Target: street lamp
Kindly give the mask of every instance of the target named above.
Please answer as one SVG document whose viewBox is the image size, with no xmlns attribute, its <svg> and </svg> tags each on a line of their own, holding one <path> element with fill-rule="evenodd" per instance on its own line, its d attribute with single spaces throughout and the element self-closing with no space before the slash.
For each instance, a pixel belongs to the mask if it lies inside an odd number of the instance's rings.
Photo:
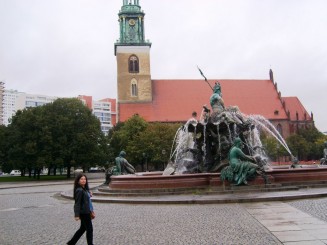
<svg viewBox="0 0 327 245">
<path fill-rule="evenodd" d="M 163 160 L 163 172 L 165 168 L 164 163 L 165 165 L 165 158 L 166 150 L 164 149 L 162 150 Z"/>
<path fill-rule="evenodd" d="M 278 142 L 276 147 L 277 149 L 277 157 L 278 165 L 280 165 L 279 156 L 279 145 Z"/>
<path fill-rule="evenodd" d="M 148 171 L 148 166 L 147 157 L 148 157 L 147 153 L 143 153 L 143 157 L 145 158 L 146 170 L 147 173 Z"/>
</svg>

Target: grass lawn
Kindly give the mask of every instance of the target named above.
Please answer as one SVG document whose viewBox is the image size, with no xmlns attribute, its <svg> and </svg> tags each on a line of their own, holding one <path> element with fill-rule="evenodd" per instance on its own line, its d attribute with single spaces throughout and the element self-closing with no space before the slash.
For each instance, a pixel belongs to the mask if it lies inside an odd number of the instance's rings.
<svg viewBox="0 0 327 245">
<path fill-rule="evenodd" d="M 66 175 L 65 175 L 47 176 L 49 175 L 40 175 L 40 179 L 35 178 L 34 180 L 33 175 L 31 178 L 27 176 L 1 176 L 0 178 L 0 182 L 12 182 L 29 181 L 52 181 L 69 180 L 73 180 L 74 178 L 74 177 L 69 179 L 68 180 Z"/>
</svg>

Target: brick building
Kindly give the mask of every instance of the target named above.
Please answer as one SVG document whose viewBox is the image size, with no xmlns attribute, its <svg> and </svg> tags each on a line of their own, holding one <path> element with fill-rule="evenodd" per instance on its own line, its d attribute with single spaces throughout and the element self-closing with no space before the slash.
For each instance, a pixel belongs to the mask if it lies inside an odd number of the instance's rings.
<svg viewBox="0 0 327 245">
<path fill-rule="evenodd" d="M 191 113 L 195 111 L 200 115 L 203 105 L 209 105 L 209 101 L 212 91 L 203 80 L 185 79 L 151 79 L 150 56 L 151 43 L 145 39 L 144 30 L 144 14 L 139 4 L 139 0 L 123 0 L 123 5 L 118 13 L 120 29 L 120 37 L 114 45 L 117 62 L 117 121 L 125 121 L 133 115 L 138 114 L 146 120 L 150 122 L 185 122 L 191 117 Z M 237 105 L 242 113 L 250 115 L 255 114 L 262 115 L 272 123 L 285 138 L 299 129 L 314 126 L 313 115 L 308 113 L 300 101 L 297 97 L 282 97 L 281 93 L 278 89 L 277 84 L 274 80 L 272 69 L 270 69 L 268 79 L 215 79 L 207 81 L 213 86 L 217 80 L 221 85 L 225 106 L 233 106 Z"/>
</svg>

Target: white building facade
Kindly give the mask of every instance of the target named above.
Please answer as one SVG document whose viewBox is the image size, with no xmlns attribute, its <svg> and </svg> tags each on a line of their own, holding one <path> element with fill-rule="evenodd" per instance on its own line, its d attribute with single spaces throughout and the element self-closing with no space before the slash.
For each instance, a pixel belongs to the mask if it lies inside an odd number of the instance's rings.
<svg viewBox="0 0 327 245">
<path fill-rule="evenodd" d="M 15 90 L 7 90 L 3 89 L 1 92 L 0 97 L 2 100 L 0 111 L 0 123 L 6 126 L 10 124 L 12 118 L 18 110 L 22 110 L 26 108 L 41 106 L 54 101 L 59 97 L 52 96 L 33 94 L 29 94 Z M 115 122 L 115 99 L 105 99 L 98 101 L 93 101 L 91 96 L 78 96 L 78 100 L 79 99 L 86 105 L 99 120 L 101 125 L 101 129 L 104 134 L 107 135 L 110 129 L 114 126 Z"/>
<path fill-rule="evenodd" d="M 116 114 L 115 109 L 115 100 L 111 99 L 105 99 L 98 101 L 93 100 L 91 96 L 81 95 L 77 97 L 87 106 L 87 107 L 91 109 L 93 114 L 99 119 L 101 125 L 101 129 L 104 134 L 106 135 L 108 134 L 110 129 L 114 126 L 115 122 L 115 118 Z"/>
<path fill-rule="evenodd" d="M 4 90 L 3 92 L 2 109 L 2 120 L 1 124 L 6 125 L 6 126 L 10 124 L 10 120 L 15 114 L 18 110 L 22 110 L 26 108 L 40 106 L 45 104 L 50 103 L 57 99 L 57 97 L 53 96 L 40 95 L 34 94 L 29 94 L 15 90 Z"/>
</svg>

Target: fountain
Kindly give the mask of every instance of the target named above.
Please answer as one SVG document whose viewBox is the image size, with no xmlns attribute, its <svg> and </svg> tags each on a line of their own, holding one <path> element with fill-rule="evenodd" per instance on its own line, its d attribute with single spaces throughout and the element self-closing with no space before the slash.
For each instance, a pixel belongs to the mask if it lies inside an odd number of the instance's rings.
<svg viewBox="0 0 327 245">
<path fill-rule="evenodd" d="M 276 128 L 266 119 L 262 116 L 258 115 L 246 115 L 241 112 L 237 106 L 233 106 L 225 107 L 220 84 L 216 82 L 213 88 L 208 82 L 207 79 L 203 76 L 213 92 L 210 98 L 211 109 L 204 105 L 199 119 L 194 111 L 192 117 L 186 123 L 177 130 L 173 143 L 170 155 L 170 161 L 163 172 L 143 173 L 137 173 L 134 175 L 113 176 L 109 185 L 110 189 L 167 189 L 203 187 L 215 187 L 233 185 L 234 175 L 244 175 L 241 184 L 248 184 L 248 179 L 250 185 L 267 185 L 271 183 L 290 183 L 298 181 L 327 181 L 327 170 L 324 166 L 309 168 L 293 168 L 289 167 L 281 169 L 277 169 L 271 166 L 267 155 L 260 139 L 260 132 L 266 132 L 276 139 L 280 145 L 282 145 L 289 154 L 293 162 L 292 166 L 297 166 L 297 160 L 292 154 L 285 141 Z M 244 169 L 237 173 L 230 163 L 231 154 L 230 156 L 231 149 L 235 147 L 235 141 L 238 141 L 238 154 L 244 155 L 247 160 L 253 163 L 246 163 L 243 167 L 241 159 L 239 162 Z M 255 178 L 251 180 L 244 177 L 248 173 L 245 171 L 258 173 Z"/>
<path fill-rule="evenodd" d="M 179 128 L 175 137 L 170 158 L 172 162 L 167 167 L 163 174 L 165 175 L 178 174 L 190 174 L 208 172 L 217 172 L 226 168 L 229 164 L 228 155 L 235 139 L 239 138 L 244 146 L 243 152 L 254 159 L 254 163 L 258 165 L 259 173 L 266 179 L 265 169 L 269 169 L 269 163 L 267 155 L 260 139 L 260 132 L 265 131 L 274 137 L 286 150 L 292 158 L 294 158 L 290 150 L 285 141 L 273 125 L 261 115 L 252 115 L 248 116 L 241 113 L 237 106 L 233 106 L 226 108 L 223 101 L 221 87 L 217 81 L 212 89 L 213 91 L 210 101 L 212 111 L 205 105 L 202 110 L 201 116 L 199 122 L 194 116 L 188 120 L 186 124 Z"/>
</svg>

